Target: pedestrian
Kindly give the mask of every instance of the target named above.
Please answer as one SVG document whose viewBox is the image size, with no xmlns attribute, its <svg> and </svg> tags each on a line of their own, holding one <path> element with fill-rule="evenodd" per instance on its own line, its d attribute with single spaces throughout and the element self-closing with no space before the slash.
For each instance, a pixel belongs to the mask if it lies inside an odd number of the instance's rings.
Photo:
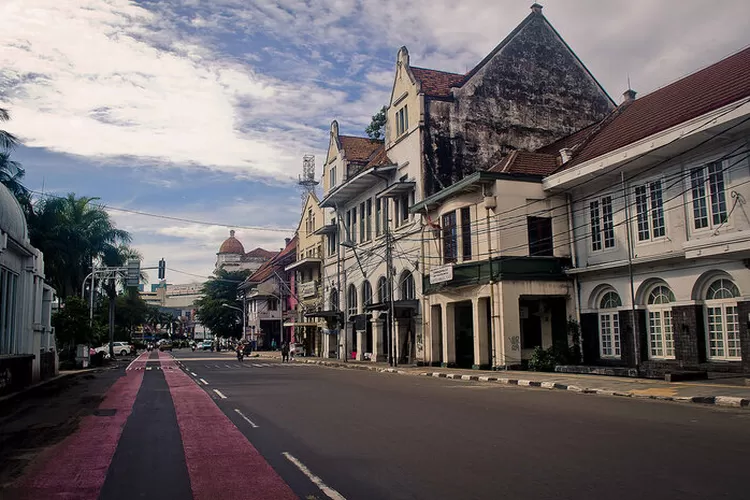
<svg viewBox="0 0 750 500">
<path fill-rule="evenodd" d="M 272 339 L 271 346 L 272 350 L 275 351 L 277 347 L 277 344 L 275 339 Z"/>
<path fill-rule="evenodd" d="M 289 346 L 285 341 L 282 345 L 281 349 L 282 355 L 282 362 L 288 362 L 289 360 Z"/>
</svg>

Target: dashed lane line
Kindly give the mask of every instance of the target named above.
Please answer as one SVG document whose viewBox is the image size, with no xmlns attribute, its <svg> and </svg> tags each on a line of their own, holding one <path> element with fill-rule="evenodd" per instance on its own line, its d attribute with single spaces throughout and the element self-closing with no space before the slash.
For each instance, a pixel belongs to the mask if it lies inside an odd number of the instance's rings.
<svg viewBox="0 0 750 500">
<path fill-rule="evenodd" d="M 202 378 L 198 379 L 205 385 L 208 385 L 208 382 Z"/>
<path fill-rule="evenodd" d="M 192 372 L 189 373 L 194 377 L 198 377 L 198 375 L 196 373 Z"/>
<path fill-rule="evenodd" d="M 258 428 L 259 426 L 252 421 L 246 416 L 238 409 L 233 410 L 239 415 L 253 428 Z"/>
<path fill-rule="evenodd" d="M 304 474 L 314 484 L 328 497 L 333 500 L 346 500 L 345 497 L 334 489 L 326 485 L 319 477 L 314 474 L 302 463 L 288 452 L 281 453 Z"/>
<path fill-rule="evenodd" d="M 213 393 L 214 392 L 222 399 L 227 399 L 227 397 L 217 389 L 213 389 Z"/>
</svg>

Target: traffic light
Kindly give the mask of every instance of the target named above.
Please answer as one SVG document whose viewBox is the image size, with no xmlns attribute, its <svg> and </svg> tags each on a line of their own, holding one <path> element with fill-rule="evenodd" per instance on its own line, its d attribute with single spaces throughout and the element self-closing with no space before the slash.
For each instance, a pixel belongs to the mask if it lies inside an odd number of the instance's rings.
<svg viewBox="0 0 750 500">
<path fill-rule="evenodd" d="M 140 278 L 140 260 L 132 259 L 127 262 L 126 287 L 138 287 Z"/>
<path fill-rule="evenodd" d="M 158 270 L 158 279 L 162 280 L 165 279 L 166 262 L 163 258 L 159 261 Z"/>
</svg>

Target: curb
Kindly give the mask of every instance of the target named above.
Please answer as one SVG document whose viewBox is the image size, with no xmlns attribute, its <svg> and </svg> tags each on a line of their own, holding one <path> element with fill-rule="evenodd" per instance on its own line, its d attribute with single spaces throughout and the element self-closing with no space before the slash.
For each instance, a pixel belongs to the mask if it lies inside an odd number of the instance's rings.
<svg viewBox="0 0 750 500">
<path fill-rule="evenodd" d="M 34 390 L 56 382 L 59 382 L 65 379 L 89 373 L 102 371 L 108 368 L 97 367 L 97 368 L 86 369 L 71 371 L 66 371 L 63 373 L 58 373 L 58 375 L 52 378 L 44 380 L 24 388 L 16 392 L 0 397 L 0 403 L 5 403 L 24 396 Z"/>
<path fill-rule="evenodd" d="M 632 393 L 571 385 L 548 381 L 540 381 L 521 379 L 514 379 L 491 376 L 473 375 L 439 372 L 410 372 L 393 368 L 381 368 L 362 365 L 348 365 L 340 363 L 316 360 L 301 360 L 300 362 L 338 368 L 363 370 L 384 373 L 393 373 L 405 375 L 412 375 L 468 381 L 491 382 L 504 385 L 512 385 L 524 387 L 532 387 L 553 390 L 561 390 L 579 393 L 640 399 L 647 399 L 685 403 L 699 404 L 705 406 L 715 406 L 733 408 L 750 408 L 750 399 L 727 396 L 664 396 Z"/>
</svg>

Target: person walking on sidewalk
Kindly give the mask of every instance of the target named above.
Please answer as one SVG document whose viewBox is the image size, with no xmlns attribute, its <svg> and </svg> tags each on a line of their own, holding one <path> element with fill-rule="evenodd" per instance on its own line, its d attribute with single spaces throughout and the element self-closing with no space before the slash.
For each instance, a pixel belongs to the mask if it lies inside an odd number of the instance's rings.
<svg viewBox="0 0 750 500">
<path fill-rule="evenodd" d="M 284 342 L 281 347 L 282 358 L 282 362 L 288 362 L 289 360 L 289 344 L 286 342 Z"/>
</svg>

